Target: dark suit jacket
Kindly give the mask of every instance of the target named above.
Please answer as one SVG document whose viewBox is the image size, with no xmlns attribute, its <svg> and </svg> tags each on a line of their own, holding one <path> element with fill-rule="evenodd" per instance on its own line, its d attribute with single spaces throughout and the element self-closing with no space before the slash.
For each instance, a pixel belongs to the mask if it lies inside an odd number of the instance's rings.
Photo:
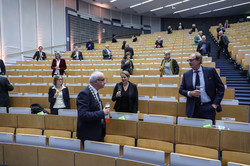
<svg viewBox="0 0 250 166">
<path fill-rule="evenodd" d="M 155 43 L 156 46 L 155 46 L 157 49 L 159 44 L 160 48 L 164 47 L 163 46 L 163 40 L 160 41 L 160 43 L 157 39 Z"/>
<path fill-rule="evenodd" d="M 132 61 L 130 60 L 131 61 L 127 64 L 125 64 L 126 60 L 127 59 L 123 59 L 121 63 L 121 69 L 124 70 L 128 71 L 130 74 L 131 76 L 133 74 L 134 66 Z"/>
<path fill-rule="evenodd" d="M 3 61 L 3 60 L 0 59 L 0 66 L 1 70 L 0 75 L 5 75 L 6 71 L 5 65 Z"/>
<path fill-rule="evenodd" d="M 10 103 L 8 91 L 12 91 L 14 88 L 9 82 L 7 78 L 2 76 L 0 76 L 0 107 L 10 107 Z"/>
<path fill-rule="evenodd" d="M 108 55 L 108 52 L 105 48 L 102 53 L 103 53 L 103 59 L 111 59 L 111 56 Z M 112 51 L 110 50 L 109 50 L 110 52 Z"/>
<path fill-rule="evenodd" d="M 206 51 L 209 57 L 211 50 L 210 42 L 207 41 L 205 42 L 206 46 Z M 202 50 L 200 49 L 204 43 L 201 41 L 198 43 L 197 49 L 198 53 L 199 51 L 202 56 Z"/>
<path fill-rule="evenodd" d="M 134 53 L 134 52 L 133 48 L 129 47 L 126 47 L 124 50 L 124 54 L 125 56 L 126 52 L 130 52 L 131 53 L 131 57 L 129 58 L 133 59 Z"/>
<path fill-rule="evenodd" d="M 35 58 L 38 62 L 40 56 L 40 52 L 38 51 L 36 51 L 33 57 L 34 60 Z M 43 57 L 42 58 L 44 61 L 47 57 L 46 56 L 46 53 L 44 52 L 42 52 Z"/>
<path fill-rule="evenodd" d="M 138 92 L 136 84 L 129 82 L 129 86 L 127 90 L 128 90 L 129 94 L 129 108 L 128 112 L 133 113 L 137 113 L 138 109 Z M 122 101 L 120 97 L 116 97 L 116 93 L 118 92 L 118 89 L 121 89 L 123 85 L 123 83 L 121 82 L 119 83 L 117 83 L 115 87 L 113 92 L 112 101 L 116 101 L 114 108 L 117 112 L 119 112 L 120 106 Z"/>
<path fill-rule="evenodd" d="M 87 50 L 93 50 L 94 48 L 94 42 L 92 40 L 91 42 L 87 42 L 86 45 Z"/>
<path fill-rule="evenodd" d="M 212 104 L 214 104 L 218 105 L 217 110 L 217 112 L 221 112 L 222 110 L 220 103 L 224 95 L 224 91 L 225 89 L 223 84 L 215 69 L 216 68 L 208 67 L 202 67 L 203 71 L 204 78 L 205 84 L 205 90 L 207 94 L 211 99 Z M 187 97 L 186 108 L 186 114 L 188 117 L 192 117 L 194 113 L 195 101 L 195 97 L 190 97 L 187 95 L 188 91 L 190 91 L 194 90 L 193 85 L 193 80 L 192 82 L 193 76 L 193 70 L 191 69 L 183 74 L 183 77 L 182 82 L 180 86 L 179 93 Z"/>
<path fill-rule="evenodd" d="M 66 107 L 66 109 L 70 109 L 70 102 L 69 91 L 67 87 L 63 89 L 62 90 L 64 103 Z M 50 109 L 53 109 L 53 107 L 56 101 L 56 98 L 54 98 L 55 92 L 56 94 L 56 89 L 55 89 L 51 87 L 49 89 L 49 93 L 48 93 L 49 95 L 48 100 L 50 103 Z"/>
<path fill-rule="evenodd" d="M 224 35 L 220 38 L 219 45 L 222 46 L 228 46 L 229 42 L 229 40 L 227 36 L 225 35 Z"/>
<path fill-rule="evenodd" d="M 90 140 L 97 141 L 103 139 L 105 135 L 105 117 L 104 113 L 99 107 L 88 86 L 82 90 L 80 92 L 77 97 L 77 109 L 78 113 L 77 130 L 77 138 L 83 140 Z"/>
<path fill-rule="evenodd" d="M 79 60 L 83 60 L 83 56 L 81 51 L 78 51 Z M 72 57 L 74 61 L 76 58 L 77 57 L 73 57 L 76 55 L 76 51 L 73 51 L 71 55 L 71 59 Z"/>
<path fill-rule="evenodd" d="M 60 75 L 63 75 L 64 74 L 64 70 L 67 69 L 66 63 L 64 59 L 61 59 L 59 66 L 60 70 Z M 56 64 L 56 59 L 53 59 L 51 69 L 53 69 L 52 73 L 52 77 L 53 76 L 56 69 L 55 70 Z"/>
</svg>

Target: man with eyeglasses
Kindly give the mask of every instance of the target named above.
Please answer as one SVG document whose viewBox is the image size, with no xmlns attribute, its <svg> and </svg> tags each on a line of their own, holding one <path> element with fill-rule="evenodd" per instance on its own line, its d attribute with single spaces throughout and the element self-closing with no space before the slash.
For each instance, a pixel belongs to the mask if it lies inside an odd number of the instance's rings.
<svg viewBox="0 0 250 166">
<path fill-rule="evenodd" d="M 77 97 L 77 109 L 78 113 L 77 130 L 77 138 L 81 140 L 83 144 L 84 140 L 102 141 L 103 143 L 106 132 L 105 123 L 105 116 L 109 114 L 110 108 L 103 108 L 102 102 L 99 95 L 98 90 L 102 88 L 104 88 L 106 81 L 103 73 L 98 71 L 96 71 L 91 74 L 89 81 L 90 84 L 85 88 L 81 90 Z"/>
<path fill-rule="evenodd" d="M 220 104 L 224 94 L 224 89 L 225 91 L 224 85 L 221 80 L 215 69 L 216 68 L 201 66 L 202 62 L 202 55 L 198 53 L 193 53 L 189 56 L 188 60 L 189 64 L 192 69 L 184 73 L 183 76 L 182 82 L 180 86 L 179 93 L 187 97 L 186 108 L 186 115 L 191 118 L 195 118 L 210 119 L 215 123 L 215 119 L 216 111 L 221 113 L 222 109 Z"/>
</svg>

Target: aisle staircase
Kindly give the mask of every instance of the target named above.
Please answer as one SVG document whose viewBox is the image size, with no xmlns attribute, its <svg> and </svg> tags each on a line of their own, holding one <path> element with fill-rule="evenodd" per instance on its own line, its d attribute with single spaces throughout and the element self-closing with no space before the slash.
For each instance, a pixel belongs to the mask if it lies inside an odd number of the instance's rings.
<svg viewBox="0 0 250 166">
<path fill-rule="evenodd" d="M 211 42 L 211 46 L 212 50 L 211 55 L 213 58 L 213 62 L 217 63 L 216 64 L 216 68 L 219 68 L 220 70 L 220 76 L 222 77 L 226 77 L 226 80 L 227 88 L 234 88 L 235 90 L 235 99 L 238 100 L 240 105 L 250 105 L 250 82 L 247 80 L 246 75 L 246 74 L 241 72 L 239 69 L 235 69 L 235 68 L 232 62 L 229 61 L 226 57 L 221 55 L 219 60 L 216 58 L 217 50 L 218 50 L 218 46 L 215 40 L 210 37 L 212 36 L 207 36 L 208 40 Z"/>
</svg>

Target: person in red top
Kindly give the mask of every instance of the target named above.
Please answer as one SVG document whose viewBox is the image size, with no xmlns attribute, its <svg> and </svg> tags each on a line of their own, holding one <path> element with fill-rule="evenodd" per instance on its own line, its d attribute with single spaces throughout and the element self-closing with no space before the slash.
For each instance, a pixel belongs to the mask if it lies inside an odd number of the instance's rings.
<svg viewBox="0 0 250 166">
<path fill-rule="evenodd" d="M 52 77 L 55 75 L 63 75 L 65 74 L 64 70 L 68 68 L 67 67 L 66 64 L 65 59 L 61 59 L 61 54 L 58 52 L 56 52 L 55 55 L 55 59 L 53 59 L 51 67 L 51 69 L 53 69 L 52 73 Z"/>
</svg>

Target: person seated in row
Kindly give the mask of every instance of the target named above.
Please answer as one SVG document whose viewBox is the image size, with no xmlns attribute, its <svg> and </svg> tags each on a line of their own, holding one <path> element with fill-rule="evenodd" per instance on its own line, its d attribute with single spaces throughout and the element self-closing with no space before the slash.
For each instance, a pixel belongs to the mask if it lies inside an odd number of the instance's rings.
<svg viewBox="0 0 250 166">
<path fill-rule="evenodd" d="M 197 25 L 193 24 L 192 25 L 191 31 L 189 31 L 189 34 L 191 34 L 196 31 L 196 26 Z"/>
<path fill-rule="evenodd" d="M 202 39 L 199 43 L 197 47 L 197 52 L 198 52 L 203 56 L 210 56 L 211 47 L 210 42 L 206 41 L 206 36 L 204 35 L 203 34 Z"/>
<path fill-rule="evenodd" d="M 116 35 L 114 33 L 112 36 L 112 43 L 116 43 L 117 42 L 116 37 Z"/>
<path fill-rule="evenodd" d="M 123 49 L 125 49 L 126 41 L 123 41 L 123 43 L 121 49 L 125 50 Z"/>
<path fill-rule="evenodd" d="M 122 71 L 120 75 L 121 77 L 121 82 L 116 84 L 115 88 L 114 89 L 112 97 L 112 101 L 116 102 L 114 106 L 115 111 L 118 112 L 122 112 L 137 113 L 138 109 L 138 92 L 136 84 L 132 83 L 129 81 L 130 75 L 127 71 Z"/>
<path fill-rule="evenodd" d="M 44 60 L 47 58 L 46 55 L 46 54 L 47 53 L 43 52 L 43 48 L 44 47 L 40 46 L 38 47 L 38 51 L 36 51 L 33 57 L 33 61 L 34 60 L 36 59 L 37 61 Z"/>
<path fill-rule="evenodd" d="M 181 24 L 183 23 L 179 23 L 177 27 L 177 30 L 183 30 L 184 28 L 185 27 Z"/>
<path fill-rule="evenodd" d="M 129 47 L 129 43 L 126 43 L 124 52 L 124 56 L 125 56 L 127 52 L 130 52 L 131 56 L 130 59 L 133 59 L 134 53 L 134 52 L 133 48 Z"/>
<path fill-rule="evenodd" d="M 2 59 L 0 59 L 0 75 L 5 75 L 6 71 L 5 65 Z"/>
<path fill-rule="evenodd" d="M 87 44 L 86 42 L 86 46 L 87 50 L 94 50 L 94 43 L 91 38 L 89 38 Z"/>
<path fill-rule="evenodd" d="M 53 69 L 52 73 L 52 77 L 55 75 L 63 75 L 65 74 L 64 70 L 67 69 L 66 63 L 64 58 L 63 60 L 61 57 L 61 54 L 58 52 L 56 52 L 55 55 L 55 59 L 53 59 L 51 67 L 51 69 Z"/>
<path fill-rule="evenodd" d="M 57 115 L 59 109 L 70 109 L 70 100 L 69 91 L 67 87 L 63 85 L 63 77 L 59 75 L 57 75 L 54 77 L 53 86 L 49 88 L 48 97 L 49 103 L 50 101 L 50 106 L 51 114 L 53 114 Z"/>
<path fill-rule="evenodd" d="M 131 57 L 131 53 L 130 52 L 126 52 L 126 54 L 122 60 L 121 63 L 121 69 L 124 71 L 128 71 L 131 76 L 133 74 L 134 66 L 132 61 L 130 57 Z"/>
<path fill-rule="evenodd" d="M 168 30 L 167 28 L 168 34 L 172 34 L 173 33 L 172 30 L 171 26 L 168 26 Z"/>
<path fill-rule="evenodd" d="M 79 47 L 77 46 L 75 46 L 74 50 L 71 55 L 71 58 L 74 60 L 83 60 L 83 56 L 81 51 L 79 51 Z"/>
<path fill-rule="evenodd" d="M 133 40 L 131 41 L 136 42 L 137 40 L 137 39 L 136 35 L 133 35 Z"/>
<path fill-rule="evenodd" d="M 164 75 L 175 75 L 179 74 L 179 66 L 176 60 L 171 58 L 170 56 L 171 52 L 169 51 L 165 51 L 164 54 L 164 58 L 161 63 L 160 73 L 161 71 L 160 77 L 162 77 Z"/>
<path fill-rule="evenodd" d="M 197 34 L 194 38 L 194 43 L 197 47 L 198 44 L 201 40 L 203 33 L 204 32 L 200 31 L 199 30 L 198 35 Z"/>
<path fill-rule="evenodd" d="M 228 20 L 225 20 L 224 27 L 224 29 L 230 28 L 230 24 L 229 24 Z"/>
<path fill-rule="evenodd" d="M 106 45 L 104 50 L 102 51 L 103 55 L 103 59 L 112 59 L 112 53 L 110 49 L 109 50 L 109 45 Z"/>
<path fill-rule="evenodd" d="M 161 40 L 161 36 L 158 36 L 158 40 L 156 40 L 155 44 L 155 48 L 162 48 L 163 46 L 163 40 Z"/>
</svg>

